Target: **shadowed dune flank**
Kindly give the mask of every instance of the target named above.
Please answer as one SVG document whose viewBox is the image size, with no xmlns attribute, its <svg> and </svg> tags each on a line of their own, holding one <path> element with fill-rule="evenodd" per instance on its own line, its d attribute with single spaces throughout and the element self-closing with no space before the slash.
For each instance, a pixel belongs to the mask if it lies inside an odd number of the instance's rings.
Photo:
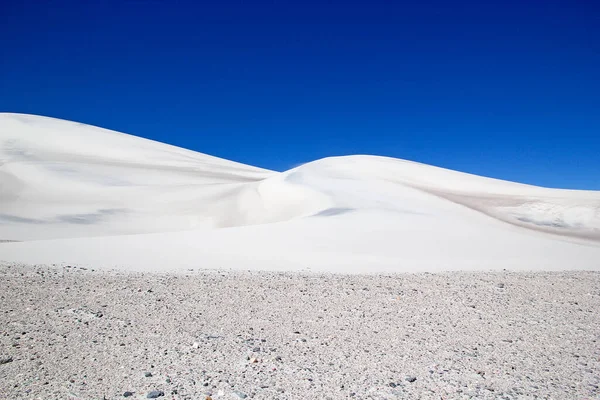
<svg viewBox="0 0 600 400">
<path fill-rule="evenodd" d="M 126 265 L 131 268 L 176 269 L 201 264 L 210 267 L 350 270 L 469 269 L 506 267 L 556 269 L 562 261 L 562 268 L 597 268 L 600 257 L 600 192 L 550 189 L 487 178 L 394 158 L 360 155 L 321 159 L 281 173 L 249 166 L 114 131 L 51 118 L 17 114 L 0 114 L 0 236 L 3 240 L 0 258 L 13 261 L 35 261 L 36 253 L 54 260 Z M 170 267 L 157 266 L 169 258 Z M 110 246 L 116 250 L 106 255 L 105 247 Z M 246 266 L 234 266 L 243 261 Z"/>
</svg>

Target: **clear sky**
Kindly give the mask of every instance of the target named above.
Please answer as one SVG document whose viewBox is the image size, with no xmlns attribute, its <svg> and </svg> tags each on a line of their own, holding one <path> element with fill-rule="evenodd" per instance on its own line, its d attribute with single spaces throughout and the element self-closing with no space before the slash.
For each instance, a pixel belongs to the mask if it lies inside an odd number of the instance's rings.
<svg viewBox="0 0 600 400">
<path fill-rule="evenodd" d="M 504 179 L 555 187 L 600 189 L 600 3 L 594 0 L 388 1 L 326 1 L 310 2 L 121 0 L 117 1 L 0 0 L 0 111 L 40 114 L 92 124 L 279 171 L 329 155 L 366 154 L 386 155 Z"/>
</svg>

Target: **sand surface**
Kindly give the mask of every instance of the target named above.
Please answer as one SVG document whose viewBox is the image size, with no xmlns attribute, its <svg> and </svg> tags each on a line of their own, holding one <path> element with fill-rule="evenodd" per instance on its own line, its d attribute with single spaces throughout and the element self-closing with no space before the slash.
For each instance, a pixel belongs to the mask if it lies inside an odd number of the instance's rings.
<svg viewBox="0 0 600 400">
<path fill-rule="evenodd" d="M 600 272 L 491 272 L 377 275 L 349 275 L 224 271 L 189 271 L 185 274 L 157 274 L 83 270 L 79 267 L 2 264 L 0 270 L 0 399 L 120 399 L 129 390 L 133 399 L 145 398 L 151 391 L 163 391 L 165 399 L 310 399 L 460 399 L 464 398 L 491 399 L 600 399 Z"/>
<path fill-rule="evenodd" d="M 68 263 L 93 268 L 116 268 L 129 271 L 180 272 L 190 268 L 286 271 L 309 270 L 324 273 L 373 273 L 436 272 L 454 270 L 600 270 L 600 191 L 568 190 L 539 187 L 484 177 L 401 159 L 371 155 L 351 155 L 319 159 L 278 173 L 126 134 L 74 122 L 24 114 L 0 113 L 0 243 L 0 261 L 34 264 Z"/>
</svg>

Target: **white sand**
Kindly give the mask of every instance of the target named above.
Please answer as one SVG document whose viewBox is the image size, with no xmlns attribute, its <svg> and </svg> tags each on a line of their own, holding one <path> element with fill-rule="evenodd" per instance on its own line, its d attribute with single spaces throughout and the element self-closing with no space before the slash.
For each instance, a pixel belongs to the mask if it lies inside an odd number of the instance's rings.
<svg viewBox="0 0 600 400">
<path fill-rule="evenodd" d="M 531 270 L 600 269 L 600 192 L 549 189 L 480 177 L 398 159 L 370 156 L 337 157 L 319 160 L 282 173 L 263 170 L 120 133 L 71 122 L 20 114 L 0 114 L 0 260 L 33 263 L 72 263 L 98 268 L 117 268 L 135 271 L 184 271 L 189 268 L 199 268 L 347 272 L 397 272 L 455 270 L 524 269 Z"/>
</svg>

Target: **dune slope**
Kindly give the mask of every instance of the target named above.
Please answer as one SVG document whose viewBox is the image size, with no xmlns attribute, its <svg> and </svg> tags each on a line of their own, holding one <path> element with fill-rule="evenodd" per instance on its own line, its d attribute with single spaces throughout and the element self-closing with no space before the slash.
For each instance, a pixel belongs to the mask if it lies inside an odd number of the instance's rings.
<svg viewBox="0 0 600 400">
<path fill-rule="evenodd" d="M 177 270 L 195 268 L 318 270 L 345 272 L 413 271 L 459 269 L 600 269 L 600 192 L 549 189 L 486 178 L 393 158 L 370 156 L 328 157 L 282 173 L 264 170 L 141 138 L 86 125 L 44 117 L 16 114 L 0 114 L 0 241 L 0 260 L 84 264 L 97 267 L 142 270 Z"/>
</svg>

